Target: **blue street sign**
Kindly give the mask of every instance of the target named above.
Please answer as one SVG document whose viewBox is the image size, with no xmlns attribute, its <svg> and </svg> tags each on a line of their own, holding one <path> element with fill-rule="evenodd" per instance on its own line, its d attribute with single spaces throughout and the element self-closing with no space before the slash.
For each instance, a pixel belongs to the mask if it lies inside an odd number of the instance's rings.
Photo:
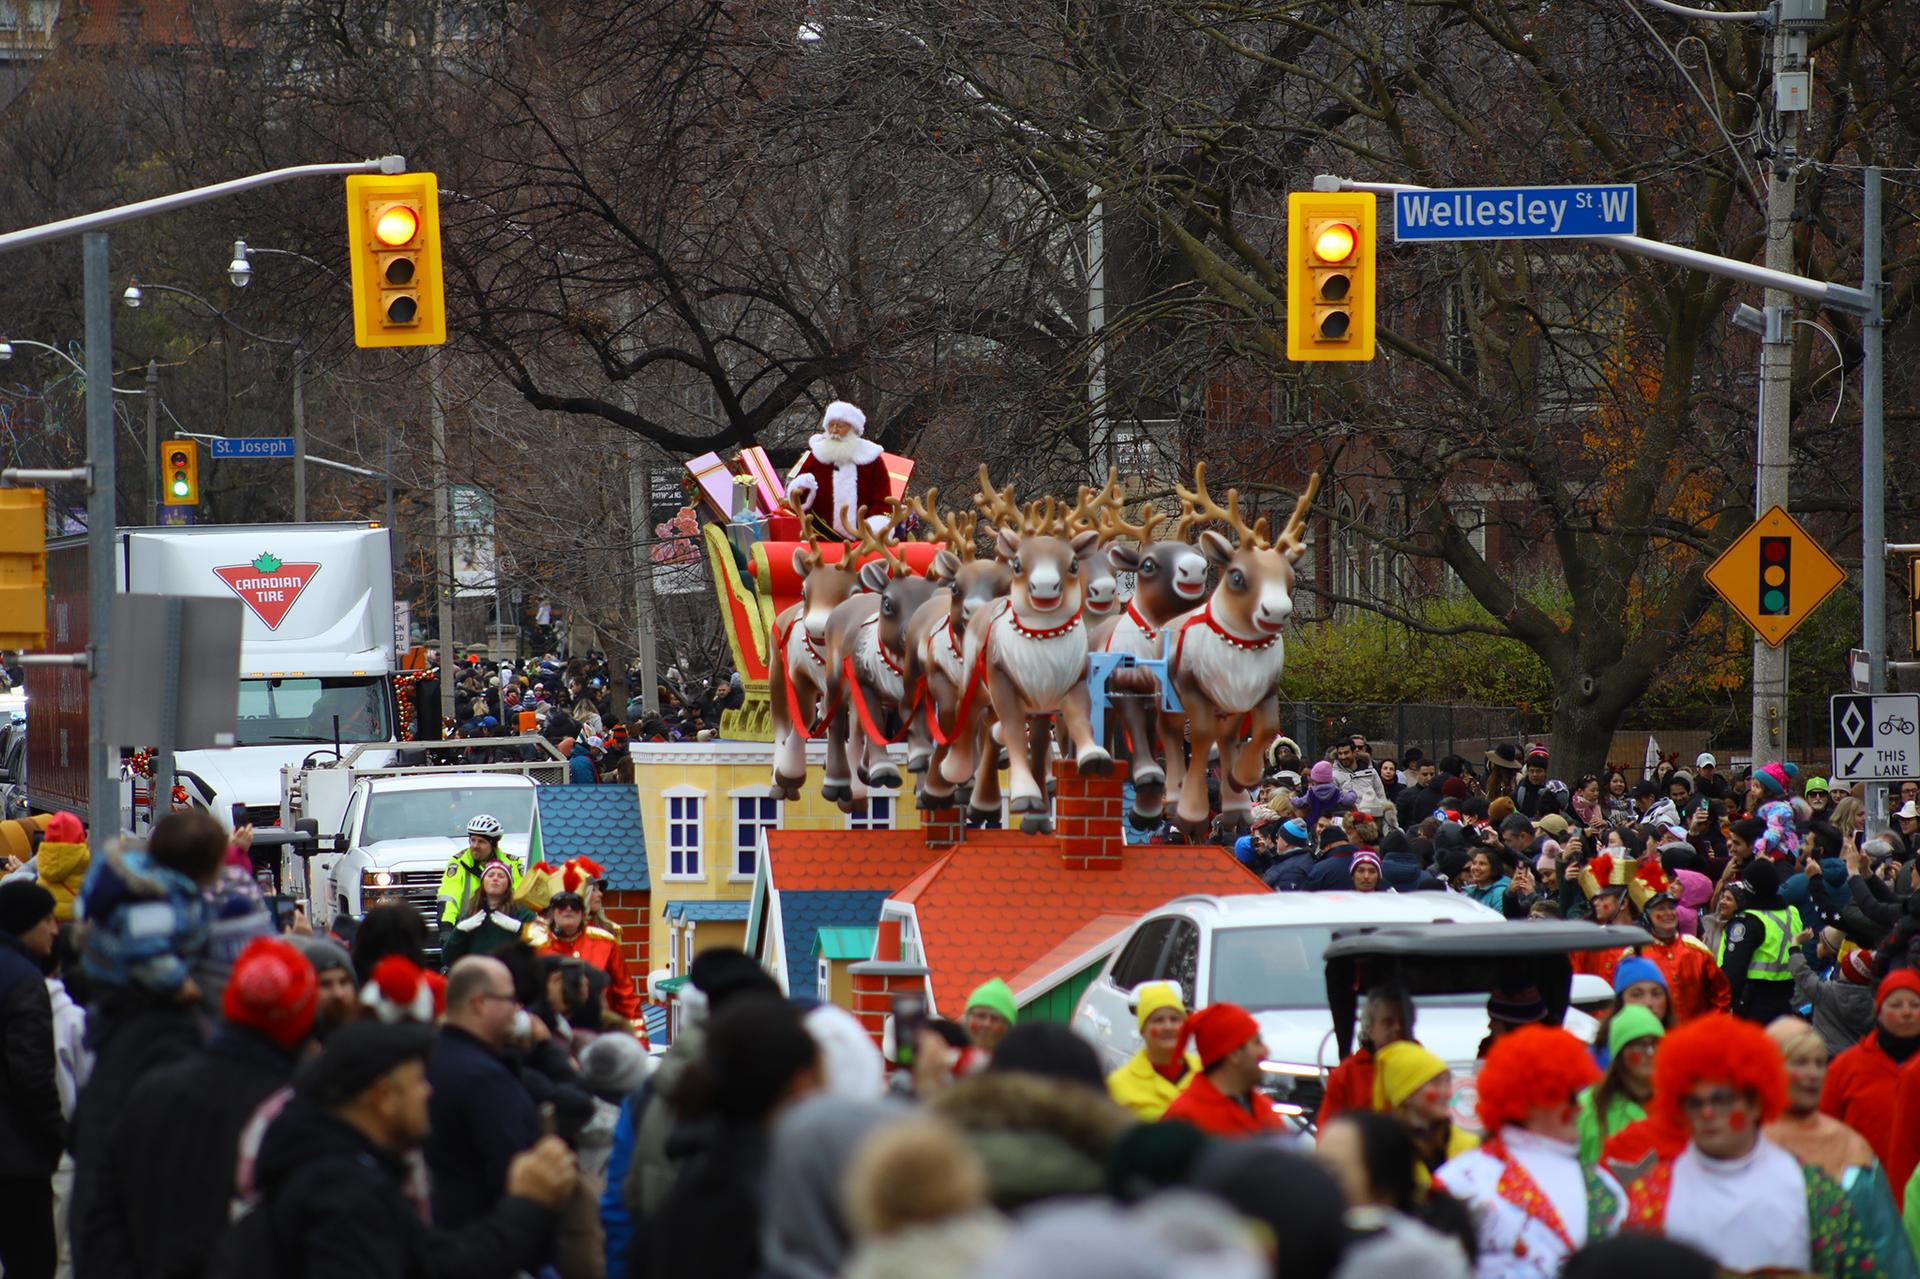
<svg viewBox="0 0 1920 1279">
<path fill-rule="evenodd" d="M 236 459 L 291 458 L 295 456 L 294 438 L 290 437 L 216 438 L 211 442 L 211 457 L 215 459 Z"/>
<path fill-rule="evenodd" d="M 1636 230 L 1636 186 L 1622 185 L 1528 187 L 1395 191 L 1394 226 L 1396 241 L 1438 241 L 1522 239 L 1634 234 Z"/>
</svg>

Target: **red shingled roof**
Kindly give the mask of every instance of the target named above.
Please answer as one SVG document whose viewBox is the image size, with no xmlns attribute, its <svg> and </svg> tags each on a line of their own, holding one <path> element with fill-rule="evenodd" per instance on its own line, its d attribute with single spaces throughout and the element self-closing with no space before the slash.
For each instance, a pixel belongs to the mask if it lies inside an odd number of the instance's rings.
<svg viewBox="0 0 1920 1279">
<path fill-rule="evenodd" d="M 1140 913 L 1179 895 L 1193 893 L 1231 894 L 1264 891 L 1266 887 L 1226 850 L 1214 845 L 1128 845 L 1119 870 L 1072 870 L 1062 864 L 1060 839 L 1004 831 L 970 830 L 965 840 L 893 897 L 914 902 L 936 1005 L 943 1016 L 958 1017 L 965 997 L 988 977 L 1020 975 L 1102 914 Z M 779 866 L 780 885 L 787 888 L 785 864 Z"/>
<path fill-rule="evenodd" d="M 928 863 L 944 855 L 943 850 L 928 849 L 921 831 L 855 831 L 771 830 L 765 835 L 774 887 L 782 891 L 855 890 L 893 890 L 912 879 Z"/>
</svg>

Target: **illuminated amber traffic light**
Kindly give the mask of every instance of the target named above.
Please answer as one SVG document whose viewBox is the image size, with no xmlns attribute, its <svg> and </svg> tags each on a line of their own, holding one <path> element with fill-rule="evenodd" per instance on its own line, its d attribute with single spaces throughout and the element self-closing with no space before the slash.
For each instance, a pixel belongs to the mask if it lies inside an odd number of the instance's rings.
<svg viewBox="0 0 1920 1279">
<path fill-rule="evenodd" d="M 161 448 L 163 503 L 169 506 L 184 506 L 197 505 L 200 500 L 200 480 L 198 472 L 198 443 L 190 440 L 171 440 L 164 443 Z"/>
<path fill-rule="evenodd" d="M 446 329 L 436 175 L 429 173 L 390 175 L 353 175 L 346 184 L 356 343 L 363 348 L 444 344 Z"/>
<path fill-rule="evenodd" d="M 1361 361 L 1375 357 L 1375 196 L 1365 193 L 1300 192 L 1289 195 L 1288 306 L 1288 358 L 1301 361 Z"/>
</svg>

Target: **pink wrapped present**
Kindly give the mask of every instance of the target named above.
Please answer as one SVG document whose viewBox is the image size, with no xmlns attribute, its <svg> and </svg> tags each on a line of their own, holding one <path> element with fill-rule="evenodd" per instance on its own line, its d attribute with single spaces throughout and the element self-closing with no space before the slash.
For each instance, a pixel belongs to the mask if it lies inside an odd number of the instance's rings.
<svg viewBox="0 0 1920 1279">
<path fill-rule="evenodd" d="M 754 446 L 741 451 L 740 460 L 746 474 L 753 478 L 755 496 L 759 508 L 762 512 L 771 513 L 778 510 L 786 492 L 785 485 L 773 467 L 763 447 Z"/>
<path fill-rule="evenodd" d="M 734 494 L 733 473 L 717 452 L 710 452 L 685 462 L 686 466 L 698 485 L 702 499 L 717 518 L 725 522 L 733 513 Z"/>
</svg>

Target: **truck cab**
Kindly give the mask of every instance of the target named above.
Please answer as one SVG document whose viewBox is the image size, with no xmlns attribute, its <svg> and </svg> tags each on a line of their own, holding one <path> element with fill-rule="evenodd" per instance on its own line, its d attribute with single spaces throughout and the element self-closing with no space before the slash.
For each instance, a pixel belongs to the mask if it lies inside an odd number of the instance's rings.
<svg viewBox="0 0 1920 1279">
<path fill-rule="evenodd" d="M 400 901 L 420 913 L 432 936 L 438 928 L 438 888 L 448 863 L 468 845 L 467 824 L 475 816 L 488 813 L 502 823 L 501 854 L 524 868 L 543 857 L 535 790 L 542 783 L 565 782 L 567 761 L 541 737 L 475 739 L 471 745 L 516 747 L 527 759 L 487 764 L 391 763 L 392 753 L 407 744 L 391 742 L 364 743 L 282 771 L 281 802 L 274 823 L 293 835 L 282 851 L 280 871 L 284 892 L 305 901 L 316 929 L 332 928 L 341 918 L 360 919 L 373 905 Z"/>
</svg>

